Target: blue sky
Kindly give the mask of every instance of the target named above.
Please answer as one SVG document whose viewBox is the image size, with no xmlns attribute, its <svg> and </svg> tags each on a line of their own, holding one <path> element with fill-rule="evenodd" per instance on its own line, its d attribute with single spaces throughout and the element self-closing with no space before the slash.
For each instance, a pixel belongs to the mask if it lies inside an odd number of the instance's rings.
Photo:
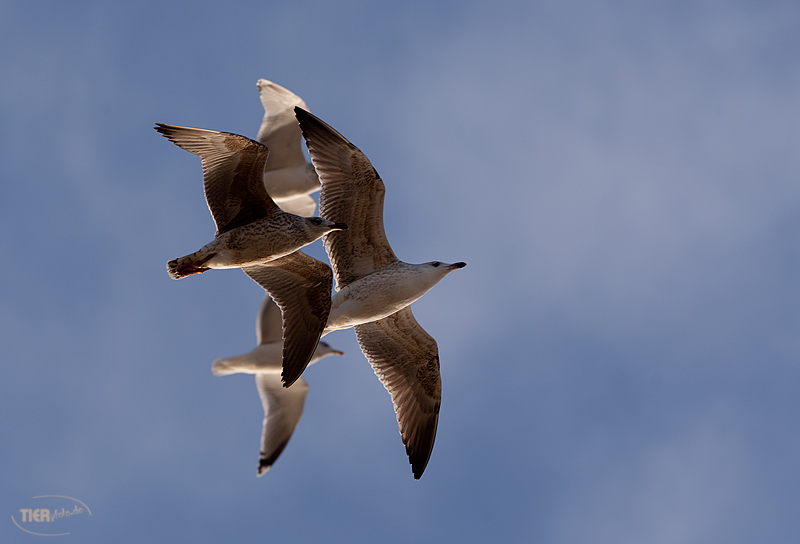
<svg viewBox="0 0 800 544">
<path fill-rule="evenodd" d="M 66 495 L 87 503 L 93 515 L 71 520 L 73 542 L 220 541 L 651 543 L 796 542 L 800 537 L 800 431 L 800 257 L 800 6 L 794 2 L 293 2 L 0 2 L 0 249 L 4 258 L 0 296 L 0 419 L 4 446 L 0 450 L 0 541 L 25 543 L 43 538 L 22 533 L 9 519 L 40 495 Z M 262 290 L 239 271 L 217 271 L 175 282 L 166 275 L 165 262 L 209 242 L 215 227 L 203 199 L 199 160 L 164 141 L 152 128 L 154 121 L 230 131 L 254 137 L 263 115 L 255 83 L 262 77 L 286 86 L 367 154 L 387 184 L 385 227 L 396 254 L 407 262 L 468 262 L 412 306 L 418 321 L 439 341 L 444 395 L 436 444 L 423 479 L 413 481 L 389 400 L 348 330 L 326 338 L 347 356 L 327 359 L 304 373 L 311 387 L 302 421 L 284 454 L 264 478 L 255 478 L 262 413 L 252 376 L 212 377 L 211 360 L 250 351 Z"/>
</svg>

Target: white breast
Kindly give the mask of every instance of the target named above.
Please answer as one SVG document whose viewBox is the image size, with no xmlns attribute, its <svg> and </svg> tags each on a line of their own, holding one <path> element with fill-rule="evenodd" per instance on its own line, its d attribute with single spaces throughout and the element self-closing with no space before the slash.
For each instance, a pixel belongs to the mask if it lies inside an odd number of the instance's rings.
<svg viewBox="0 0 800 544">
<path fill-rule="evenodd" d="M 428 273 L 416 265 L 399 262 L 358 279 L 347 285 L 333 296 L 331 309 L 326 327 L 326 332 L 343 329 L 378 320 L 387 317 L 408 306 L 422 296 L 440 280 L 441 276 Z"/>
</svg>

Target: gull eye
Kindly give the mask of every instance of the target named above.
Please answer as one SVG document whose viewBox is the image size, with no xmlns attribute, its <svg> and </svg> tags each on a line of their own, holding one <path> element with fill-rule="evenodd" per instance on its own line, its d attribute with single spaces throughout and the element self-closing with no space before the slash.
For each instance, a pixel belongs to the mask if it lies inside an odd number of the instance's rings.
<svg viewBox="0 0 800 544">
<path fill-rule="evenodd" d="M 441 262 L 436 261 L 431 263 L 433 267 L 439 267 L 441 264 Z"/>
<path fill-rule="evenodd" d="M 313 224 L 318 226 L 319 225 L 323 222 L 322 221 L 320 218 L 316 217 L 314 218 L 312 218 L 311 221 Z"/>
</svg>

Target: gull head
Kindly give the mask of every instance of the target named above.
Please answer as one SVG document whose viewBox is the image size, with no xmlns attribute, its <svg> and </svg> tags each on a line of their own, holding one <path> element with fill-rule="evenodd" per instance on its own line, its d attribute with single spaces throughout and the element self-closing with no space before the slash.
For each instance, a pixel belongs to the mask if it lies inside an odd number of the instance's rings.
<svg viewBox="0 0 800 544">
<path fill-rule="evenodd" d="M 309 365 L 314 363 L 328 356 L 335 355 L 339 356 L 343 356 L 345 354 L 343 352 L 335 349 L 325 342 L 320 340 L 309 364 Z"/>
<path fill-rule="evenodd" d="M 466 262 L 460 262 L 449 264 L 438 261 L 431 261 L 433 262 L 426 263 L 422 266 L 428 266 L 433 269 L 438 271 L 443 276 L 453 271 L 454 270 L 462 268 L 466 266 Z"/>
<path fill-rule="evenodd" d="M 316 239 L 329 232 L 336 230 L 343 230 L 348 228 L 346 224 L 333 222 L 320 217 L 310 217 L 305 219 L 305 230 L 310 234 L 314 235 Z"/>
<path fill-rule="evenodd" d="M 399 293 L 411 303 L 417 299 L 434 286 L 452 271 L 465 267 L 467 263 L 459 262 L 450 264 L 437 261 L 430 262 L 414 265 L 402 263 L 402 265 L 407 271 L 406 281 L 404 280 L 391 288 Z"/>
<path fill-rule="evenodd" d="M 437 283 L 452 271 L 462 268 L 466 266 L 466 262 L 459 262 L 450 264 L 437 261 L 433 261 L 417 265 L 413 265 L 421 276 L 419 279 L 424 282 L 431 283 L 429 288 Z"/>
</svg>

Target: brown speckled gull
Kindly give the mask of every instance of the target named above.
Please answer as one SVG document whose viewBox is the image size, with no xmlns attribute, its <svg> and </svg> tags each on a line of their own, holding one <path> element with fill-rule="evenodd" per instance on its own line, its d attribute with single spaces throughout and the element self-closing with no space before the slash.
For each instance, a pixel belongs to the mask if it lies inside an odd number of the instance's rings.
<svg viewBox="0 0 800 544">
<path fill-rule="evenodd" d="M 240 135 L 203 129 L 157 124 L 155 129 L 180 147 L 199 156 L 202 161 L 206 200 L 217 227 L 215 239 L 195 253 L 170 261 L 167 266 L 170 276 L 177 279 L 214 268 L 241 268 L 273 297 L 282 310 L 284 342 L 283 351 L 284 365 L 299 375 L 308 364 L 327 321 L 332 283 L 330 267 L 296 250 L 332 231 L 346 229 L 346 225 L 317 217 L 307 218 L 282 211 L 269 196 L 262 182 L 262 173 L 269 154 L 265 146 Z"/>
</svg>

